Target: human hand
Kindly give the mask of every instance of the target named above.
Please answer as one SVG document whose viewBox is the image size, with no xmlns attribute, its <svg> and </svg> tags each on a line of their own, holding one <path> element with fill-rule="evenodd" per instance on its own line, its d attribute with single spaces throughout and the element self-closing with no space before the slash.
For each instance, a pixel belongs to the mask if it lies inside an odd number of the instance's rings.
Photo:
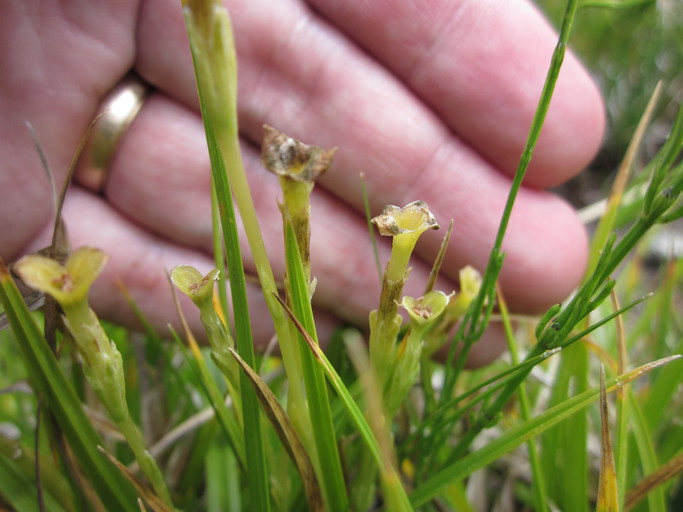
<svg viewBox="0 0 683 512">
<path fill-rule="evenodd" d="M 260 167 L 257 154 L 265 122 L 307 143 L 339 148 L 333 168 L 321 179 L 312 201 L 312 265 L 318 284 L 315 298 L 321 330 L 327 333 L 340 319 L 362 325 L 377 302 L 378 281 L 362 212 L 359 173 L 363 171 L 374 213 L 386 205 L 424 200 L 443 226 L 453 217 L 455 228 L 442 275 L 454 280 L 465 263 L 484 269 L 514 171 L 522 149 L 557 37 L 528 2 L 490 1 L 412 3 L 399 0 L 346 2 L 254 0 L 250 2 L 228 1 L 236 37 L 239 71 L 239 113 L 245 162 L 276 276 L 283 274 L 277 180 Z M 33 123 L 60 184 L 79 139 L 94 116 L 101 98 L 132 69 L 155 88 L 126 133 L 112 161 L 104 196 L 74 185 L 63 212 L 73 246 L 95 245 L 110 254 L 110 263 L 92 293 L 92 305 L 104 317 L 131 325 L 133 316 L 114 284 L 120 278 L 156 327 L 163 328 L 174 316 L 165 271 L 182 262 L 205 270 L 212 267 L 209 166 L 180 4 L 172 0 L 124 1 L 92 4 L 4 1 L 0 21 L 0 108 L 3 113 L 0 141 L 3 168 L 0 174 L 0 256 L 9 261 L 48 244 L 53 211 L 49 188 L 24 122 Z M 595 153 L 605 124 L 599 93 L 574 58 L 568 55 L 524 188 L 520 192 L 503 247 L 507 257 L 499 280 L 512 310 L 533 313 L 565 297 L 581 278 L 586 258 L 586 233 L 569 205 L 542 189 L 562 182 L 580 171 Z M 441 239 L 438 231 L 422 237 L 406 292 L 419 294 Z M 259 290 L 254 286 L 250 297 L 254 318 L 268 318 Z M 272 331 L 267 321 L 253 323 L 257 341 L 266 342 Z M 478 344 L 472 358 L 482 362 L 497 353 L 489 345 Z M 246 269 L 253 270 L 247 250 Z"/>
</svg>

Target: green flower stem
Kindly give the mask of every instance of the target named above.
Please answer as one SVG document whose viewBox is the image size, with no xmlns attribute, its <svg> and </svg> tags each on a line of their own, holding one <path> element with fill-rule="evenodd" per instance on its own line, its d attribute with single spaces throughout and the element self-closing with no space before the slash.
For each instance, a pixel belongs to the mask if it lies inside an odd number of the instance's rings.
<svg viewBox="0 0 683 512">
<path fill-rule="evenodd" d="M 408 265 L 411 254 L 421 234 L 428 229 L 438 229 L 438 225 L 426 204 L 419 200 L 401 208 L 391 205 L 386 207 L 381 214 L 372 220 L 383 236 L 392 236 L 392 247 L 390 259 L 384 273 L 379 308 L 370 312 L 370 328 L 369 345 L 371 364 L 377 376 L 380 389 L 385 389 L 391 374 L 394 361 L 396 340 L 402 321 L 398 311 L 401 294 L 409 272 Z"/>
<path fill-rule="evenodd" d="M 153 458 L 146 449 L 141 433 L 130 417 L 125 395 L 125 385 L 122 358 L 114 343 L 108 338 L 95 314 L 89 307 L 85 300 L 63 305 L 67 324 L 85 362 L 84 371 L 98 397 L 125 438 L 143 472 L 147 476 L 155 491 L 165 503 L 172 506 L 172 501 L 161 472 Z"/>
<path fill-rule="evenodd" d="M 231 189 L 243 224 L 265 301 L 273 321 L 286 371 L 294 381 L 301 372 L 301 366 L 296 338 L 276 298 L 278 291 L 259 226 L 253 201 L 246 178 L 240 150 L 237 116 L 237 66 L 231 25 L 228 13 L 220 2 L 183 0 L 186 23 L 190 40 L 205 124 L 213 133 L 212 141 L 223 161 L 229 186 L 224 186 L 225 178 L 214 170 L 216 188 Z M 305 402 L 298 386 L 292 386 L 288 401 L 296 408 L 305 407 Z M 223 216 L 220 222 L 225 223 Z"/>
<path fill-rule="evenodd" d="M 295 181 L 286 177 L 280 177 L 280 183 L 283 193 L 283 210 L 286 214 L 292 226 L 299 250 L 307 283 L 311 280 L 310 259 L 310 195 L 313 189 L 313 183 L 309 182 L 305 182 Z"/>
<path fill-rule="evenodd" d="M 446 308 L 450 297 L 439 291 L 431 291 L 421 298 L 416 300 L 411 297 L 405 297 L 401 304 L 409 313 L 411 321 L 409 330 L 396 352 L 396 356 L 393 362 L 391 375 L 383 391 L 386 410 L 389 418 L 393 418 L 405 397 L 415 384 L 420 370 L 420 361 L 425 339 L 432 329 L 437 326 L 440 317 Z"/>
</svg>

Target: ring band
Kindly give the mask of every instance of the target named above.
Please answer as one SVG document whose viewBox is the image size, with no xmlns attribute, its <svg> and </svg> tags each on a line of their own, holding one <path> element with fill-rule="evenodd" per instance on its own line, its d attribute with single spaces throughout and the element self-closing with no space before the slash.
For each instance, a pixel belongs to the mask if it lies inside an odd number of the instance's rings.
<svg viewBox="0 0 683 512">
<path fill-rule="evenodd" d="M 148 88 L 140 79 L 133 75 L 128 75 L 104 98 L 98 110 L 98 116 L 80 158 L 76 175 L 80 184 L 94 192 L 102 194 L 106 185 L 109 167 L 123 135 L 126 131 L 138 113 L 143 104 Z"/>
</svg>

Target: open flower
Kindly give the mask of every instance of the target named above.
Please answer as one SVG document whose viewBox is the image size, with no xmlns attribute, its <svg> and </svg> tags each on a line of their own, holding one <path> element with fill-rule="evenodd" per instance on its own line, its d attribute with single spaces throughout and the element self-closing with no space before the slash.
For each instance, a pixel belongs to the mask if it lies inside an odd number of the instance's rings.
<svg viewBox="0 0 683 512">
<path fill-rule="evenodd" d="M 421 234 L 430 229 L 439 229 L 439 226 L 426 203 L 422 201 L 415 201 L 402 208 L 392 205 L 386 206 L 381 214 L 372 219 L 382 236 L 392 236 L 392 254 L 387 270 L 388 277 L 395 280 L 402 279 L 407 267 L 408 261 L 417 241 Z"/>
<path fill-rule="evenodd" d="M 417 299 L 409 296 L 402 297 L 401 306 L 407 311 L 411 318 L 411 324 L 422 329 L 435 322 L 445 309 L 451 296 L 437 290 L 434 290 L 429 292 L 424 296 Z"/>
<path fill-rule="evenodd" d="M 73 252 L 63 266 L 53 259 L 36 254 L 25 256 L 13 265 L 14 270 L 27 285 L 51 296 L 64 308 L 80 302 L 86 301 L 90 287 L 94 281 L 98 277 L 107 261 L 108 257 L 103 251 L 90 247 L 81 247 Z"/>
</svg>

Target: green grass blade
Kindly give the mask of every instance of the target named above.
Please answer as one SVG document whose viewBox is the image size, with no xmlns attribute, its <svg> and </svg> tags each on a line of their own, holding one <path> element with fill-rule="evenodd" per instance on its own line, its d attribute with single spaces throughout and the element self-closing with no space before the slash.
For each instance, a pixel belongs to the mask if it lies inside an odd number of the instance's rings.
<svg viewBox="0 0 683 512">
<path fill-rule="evenodd" d="M 608 198 L 605 211 L 598 225 L 592 238 L 588 264 L 585 275 L 590 276 L 596 268 L 602 249 L 613 230 L 627 184 L 636 152 L 642 140 L 645 130 L 651 119 L 655 105 L 661 94 L 662 88 L 661 82 L 655 90 L 643 114 L 618 171 Z"/>
<path fill-rule="evenodd" d="M 629 403 L 631 425 L 639 460 L 644 474 L 654 473 L 658 469 L 659 464 L 655 449 L 653 445 L 653 436 L 651 431 L 644 416 L 643 411 L 632 391 L 628 389 L 627 394 L 627 399 Z M 653 512 L 664 512 L 667 510 L 665 498 L 662 487 L 656 487 L 647 495 L 648 507 L 648 511 Z"/>
<path fill-rule="evenodd" d="M 547 510 L 548 497 L 547 497 L 545 477 L 541 464 L 535 439 L 531 439 L 527 442 L 527 446 L 533 479 L 532 482 L 534 501 L 536 508 L 536 512 L 541 512 Z M 502 293 L 499 293 L 499 304 L 505 333 L 511 358 L 513 365 L 517 365 L 520 363 L 517 345 L 507 305 Z M 528 395 L 523 384 L 518 390 L 520 405 L 520 412 L 523 421 L 528 421 L 532 415 L 531 408 Z"/>
<path fill-rule="evenodd" d="M 24 302 L 4 263 L 0 259 L 0 298 L 24 358 L 24 362 L 37 394 L 45 395 L 51 410 L 69 442 L 72 449 L 84 472 L 93 484 L 103 502 L 119 510 L 135 510 L 135 495 L 132 488 L 96 449 L 101 441 L 85 414 L 78 398 L 49 347 L 41 331 Z"/>
<path fill-rule="evenodd" d="M 487 325 L 495 294 L 495 285 L 503 263 L 502 245 L 515 201 L 532 158 L 533 152 L 541 132 L 560 72 L 578 6 L 578 0 L 568 0 L 557 44 L 554 50 L 539 101 L 532 122 L 524 149 L 517 167 L 500 222 L 496 237 L 482 281 L 480 292 L 475 300 L 471 304 L 456 338 L 465 342 L 454 366 L 457 343 L 452 342 L 447 356 L 446 373 L 441 400 L 446 401 L 452 396 L 456 381 L 464 366 L 469 350 L 474 342 L 480 337 Z"/>
<path fill-rule="evenodd" d="M 303 444 L 288 416 L 276 397 L 264 381 L 234 350 L 229 349 L 248 378 L 258 396 L 264 411 L 268 417 L 279 439 L 299 471 L 309 507 L 312 512 L 324 512 L 323 499 L 313 465 Z"/>
<path fill-rule="evenodd" d="M 329 510 L 343 511 L 348 509 L 348 497 L 337 444 L 325 379 L 321 368 L 315 364 L 311 352 L 302 343 L 301 348 L 302 371 L 305 383 L 311 421 L 314 426 L 313 436 L 316 446 L 320 473 L 319 476 Z M 309 292 L 309 288 L 295 234 L 291 222 L 285 222 L 285 247 L 287 271 L 287 288 L 294 313 L 300 321 L 304 329 L 317 344 L 317 338 Z"/>
<path fill-rule="evenodd" d="M 199 381 L 205 392 L 208 400 L 215 413 L 219 423 L 226 435 L 242 467 L 246 468 L 246 458 L 243 433 L 235 417 L 228 408 L 218 387 L 212 376 L 206 363 L 195 341 L 191 337 L 189 342 L 192 355 L 191 357 L 185 350 L 186 359 L 192 366 L 199 377 Z M 180 346 L 182 346 L 182 342 L 176 333 L 172 330 L 172 334 Z"/>
<path fill-rule="evenodd" d="M 374 460 L 384 473 L 383 478 L 394 483 L 399 482 L 393 475 L 396 471 L 384 458 L 380 445 L 363 413 L 341 378 L 316 342 L 309 335 L 285 303 L 278 298 L 283 308 L 287 313 L 311 351 L 325 372 L 328 380 L 340 398 L 359 434 L 364 441 Z M 394 502 L 409 504 L 408 498 L 402 485 L 395 485 L 390 489 L 397 495 Z"/>
<path fill-rule="evenodd" d="M 529 439 L 543 432 L 584 408 L 599 397 L 600 390 L 598 388 L 586 391 L 513 428 L 502 436 L 491 442 L 481 449 L 471 453 L 435 473 L 411 493 L 410 498 L 414 506 L 420 506 L 441 493 L 446 486 L 467 476 L 473 472 L 491 463 Z M 658 366 L 665 364 L 681 356 L 671 356 L 642 366 L 607 382 L 608 391 L 610 392 L 639 377 Z"/>
<path fill-rule="evenodd" d="M 203 118 L 210 158 L 213 182 L 216 191 L 227 259 L 234 316 L 235 341 L 239 354 L 253 367 L 255 358 L 247 300 L 244 270 L 237 231 L 237 223 L 232 201 L 232 191 L 224 160 L 240 160 L 236 124 L 234 97 L 222 98 L 215 92 L 217 87 L 233 84 L 227 95 L 235 94 L 235 77 L 223 77 L 218 69 L 207 70 L 210 59 L 222 54 L 234 63 L 231 32 L 226 10 L 221 12 L 222 18 L 209 2 L 192 3 L 193 11 L 186 9 L 186 21 L 195 67 L 201 112 Z M 242 410 L 250 501 L 253 510 L 264 511 L 270 510 L 269 488 L 259 406 L 257 397 L 243 373 L 241 379 Z M 230 73 L 236 70 L 221 70 Z M 219 119 L 228 119 L 227 123 Z"/>
<path fill-rule="evenodd" d="M 547 474 L 554 474 L 554 485 L 551 496 L 560 509 L 588 512 L 588 425 L 586 411 L 582 410 L 572 416 L 544 436 L 543 451 L 544 469 Z M 573 394 L 578 394 L 588 389 L 588 350 L 584 343 L 576 343 L 564 351 L 557 378 L 549 405 L 551 407 L 566 401 Z M 558 457 L 563 463 L 557 464 Z"/>
<path fill-rule="evenodd" d="M 39 510 L 36 489 L 36 482 L 31 478 L 26 475 L 15 465 L 11 459 L 0 453 L 0 497 L 2 497 L 2 501 L 10 505 L 15 512 L 38 512 Z M 65 510 L 54 497 L 43 489 L 43 498 L 47 510 L 57 512 L 61 512 Z"/>
</svg>

